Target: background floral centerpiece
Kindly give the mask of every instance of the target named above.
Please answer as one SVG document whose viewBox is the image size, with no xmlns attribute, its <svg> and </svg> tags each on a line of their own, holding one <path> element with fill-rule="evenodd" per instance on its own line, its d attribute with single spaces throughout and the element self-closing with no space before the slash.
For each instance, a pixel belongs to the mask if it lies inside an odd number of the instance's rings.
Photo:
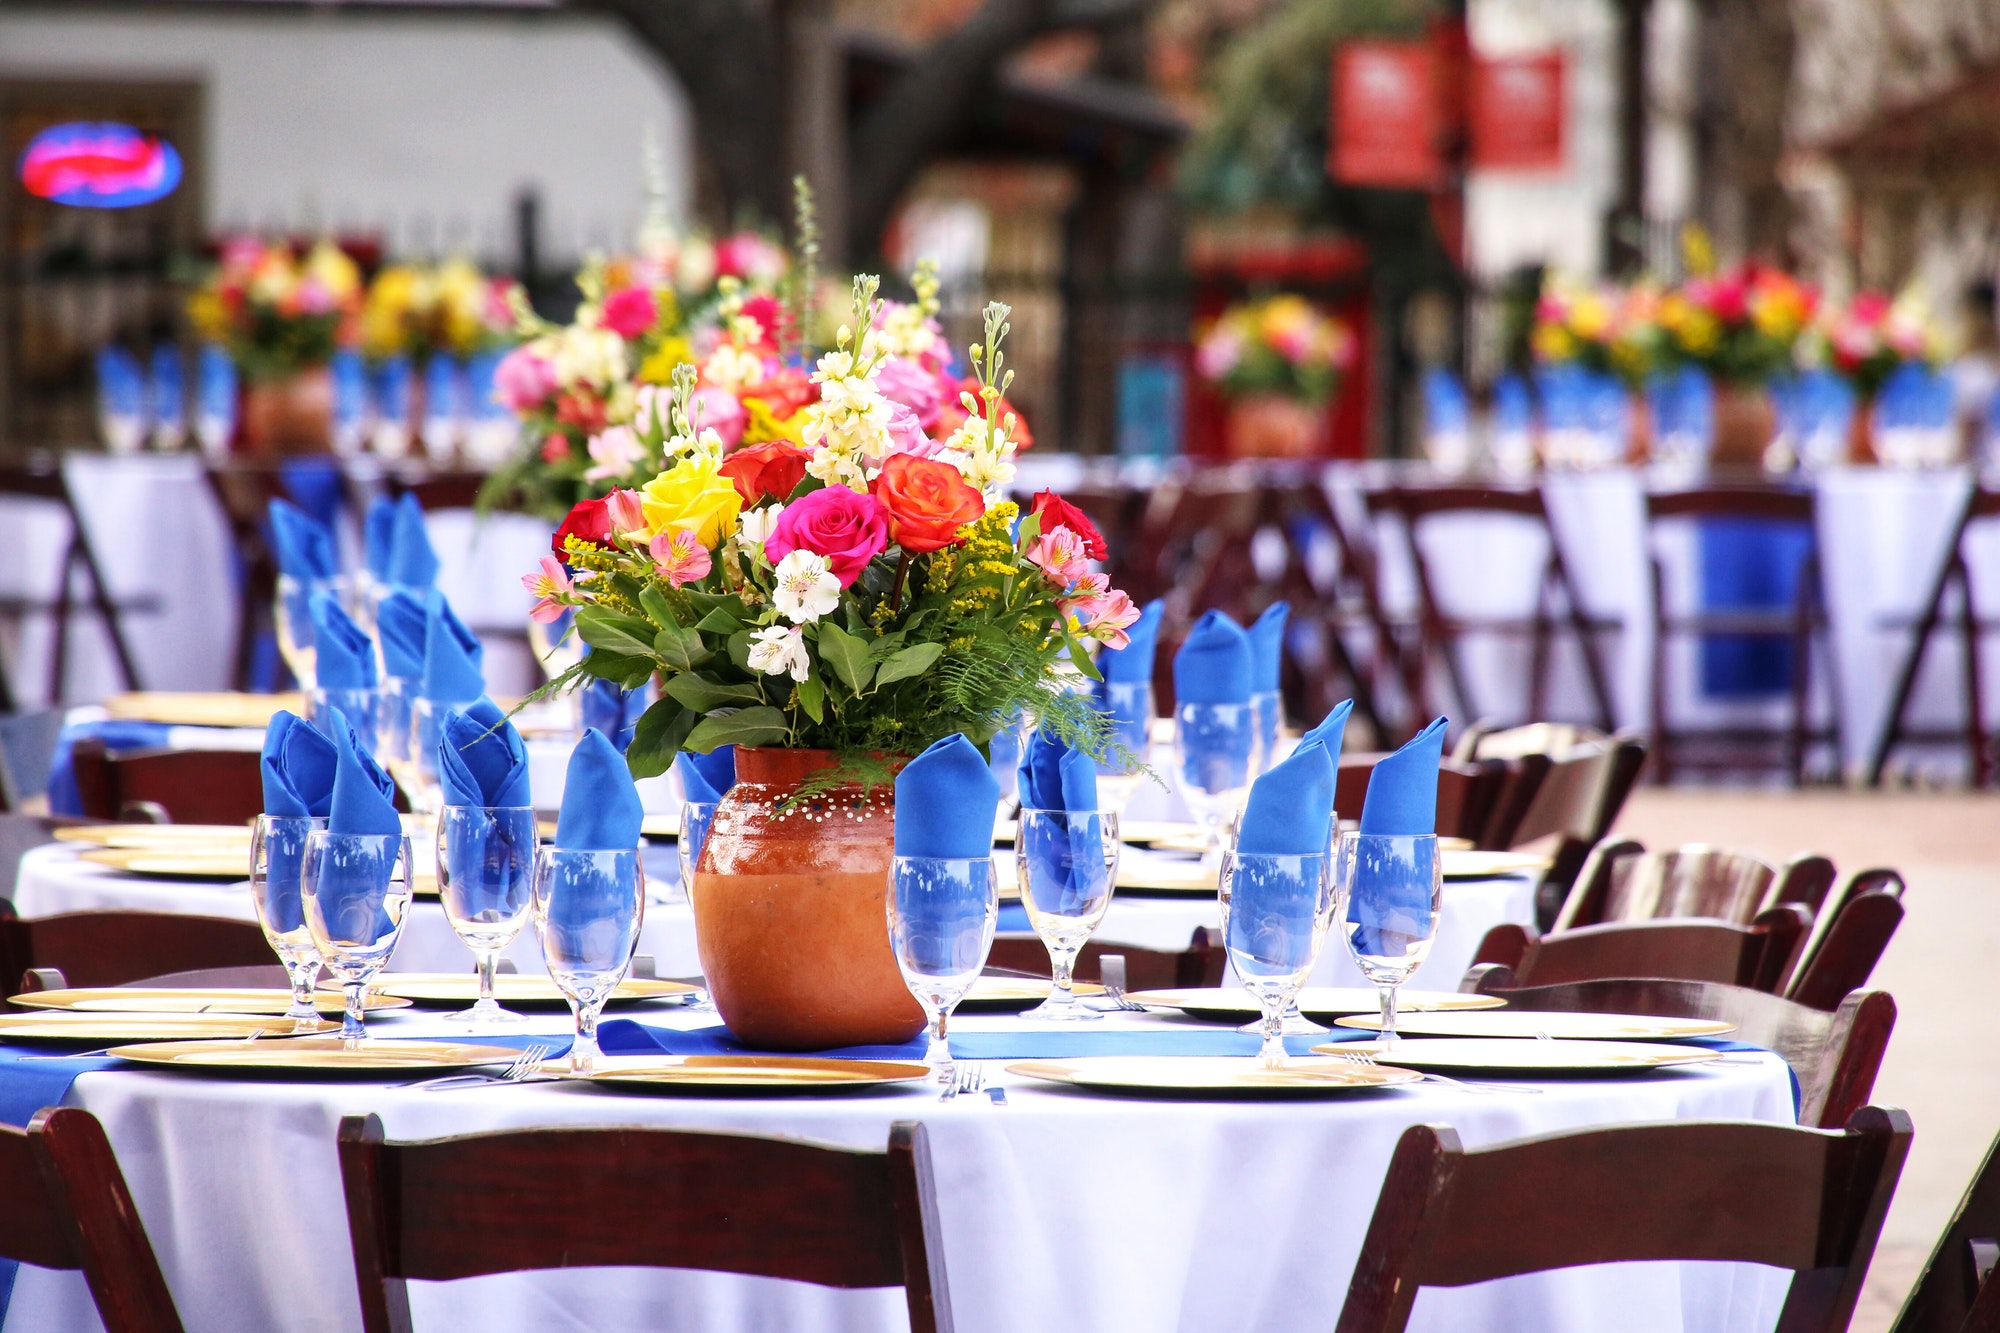
<svg viewBox="0 0 2000 1333">
<path fill-rule="evenodd" d="M 238 235 L 223 242 L 219 263 L 188 301 L 189 318 L 201 336 L 224 347 L 246 379 L 257 381 L 279 380 L 328 363 L 337 347 L 355 343 L 362 277 L 356 263 L 332 241 L 321 240 L 302 255 L 288 243 Z"/>
<path fill-rule="evenodd" d="M 1596 374 L 1614 375 L 1630 389 L 1639 386 L 1658 360 L 1661 331 L 1657 317 L 1661 294 L 1653 283 L 1641 282 L 1624 287 L 1594 287 L 1552 274 L 1536 303 L 1530 344 L 1537 361 L 1546 365 L 1579 365 Z"/>
<path fill-rule="evenodd" d="M 1816 330 L 1828 366 L 1851 383 L 1864 400 L 1873 399 L 1884 384 L 1900 367 L 1912 364 L 1935 366 L 1943 361 L 1947 351 L 1945 335 L 1932 318 L 1920 287 L 1913 285 L 1893 299 L 1881 292 L 1862 291 L 1836 310 L 1829 310 Z"/>
<path fill-rule="evenodd" d="M 1356 344 L 1352 331 L 1296 294 L 1281 294 L 1230 307 L 1198 336 L 1194 357 L 1196 373 L 1229 402 L 1228 448 L 1235 457 L 1306 457 L 1318 453 L 1325 434 L 1325 409 L 1354 358 Z"/>
<path fill-rule="evenodd" d="M 1819 301 L 1816 289 L 1779 270 L 1751 263 L 1731 273 L 1693 277 L 1660 298 L 1658 313 L 1663 352 L 1671 361 L 1694 365 L 1724 385 L 1759 386 L 1792 367 L 1797 344 L 1812 322 Z"/>
<path fill-rule="evenodd" d="M 518 283 L 506 278 L 489 277 L 468 259 L 455 258 L 437 265 L 399 263 L 382 267 L 368 285 L 359 314 L 360 350 L 372 360 L 404 355 L 421 364 L 436 352 L 462 358 L 510 345 L 525 301 Z"/>
</svg>

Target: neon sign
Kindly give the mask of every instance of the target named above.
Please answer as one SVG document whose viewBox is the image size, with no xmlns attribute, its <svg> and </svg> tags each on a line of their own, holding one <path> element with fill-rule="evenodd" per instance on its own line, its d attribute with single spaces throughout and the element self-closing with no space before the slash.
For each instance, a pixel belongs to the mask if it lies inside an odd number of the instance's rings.
<svg viewBox="0 0 2000 1333">
<path fill-rule="evenodd" d="M 34 136 L 20 157 L 16 174 L 29 193 L 62 205 L 93 208 L 126 208 L 153 202 L 171 193 L 182 180 L 181 157 L 170 143 L 126 125 L 107 122 L 72 122 L 48 127 Z"/>
</svg>

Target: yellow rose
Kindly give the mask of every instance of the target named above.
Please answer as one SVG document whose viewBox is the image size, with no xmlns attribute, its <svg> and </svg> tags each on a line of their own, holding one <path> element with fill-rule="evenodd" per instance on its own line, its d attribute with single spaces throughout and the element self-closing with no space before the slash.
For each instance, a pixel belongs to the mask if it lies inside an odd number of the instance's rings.
<svg viewBox="0 0 2000 1333">
<path fill-rule="evenodd" d="M 656 350 L 645 358 L 639 369 L 637 377 L 641 383 L 665 385 L 672 383 L 674 368 L 680 364 L 693 362 L 692 349 L 687 339 L 677 336 L 663 338 Z"/>
<path fill-rule="evenodd" d="M 642 508 L 649 536 L 670 529 L 690 529 L 704 547 L 714 548 L 737 528 L 742 501 L 733 481 L 719 472 L 719 460 L 695 453 L 653 479 L 641 488 Z"/>
</svg>

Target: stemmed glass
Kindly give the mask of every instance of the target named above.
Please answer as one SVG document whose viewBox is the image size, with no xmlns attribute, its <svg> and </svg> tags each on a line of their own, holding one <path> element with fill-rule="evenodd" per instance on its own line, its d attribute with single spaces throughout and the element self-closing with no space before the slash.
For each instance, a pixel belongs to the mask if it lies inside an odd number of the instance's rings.
<svg viewBox="0 0 2000 1333">
<path fill-rule="evenodd" d="M 524 1022 L 526 1016 L 503 1009 L 494 998 L 494 971 L 499 954 L 513 942 L 525 925 L 532 902 L 532 877 L 537 836 L 536 818 L 533 808 L 449 805 L 441 811 L 437 825 L 436 865 L 440 899 L 452 929 L 474 954 L 478 967 L 479 998 L 472 1008 L 454 1015 L 455 1020 L 478 1028 Z"/>
<path fill-rule="evenodd" d="M 1340 900 L 1337 910 L 1346 942 L 1360 972 L 1381 991 L 1381 1039 L 1385 1044 L 1395 1040 L 1397 989 L 1425 962 L 1441 923 L 1442 867 L 1435 835 L 1398 835 L 1349 832 L 1341 835 L 1338 871 Z"/>
<path fill-rule="evenodd" d="M 926 1014 L 929 1031 L 928 1064 L 936 1070 L 940 1084 L 949 1084 L 954 1076 L 947 1036 L 948 1018 L 984 968 L 997 923 L 998 889 L 991 858 L 898 857 L 893 858 L 887 914 L 890 939 L 903 979 Z"/>
<path fill-rule="evenodd" d="M 286 968 L 293 998 L 285 1016 L 294 1020 L 294 1033 L 317 1032 L 321 1019 L 313 997 L 322 959 L 305 916 L 301 883 L 308 834 L 326 827 L 325 817 L 260 815 L 254 825 L 251 847 L 250 881 L 256 913 L 265 937 Z"/>
<path fill-rule="evenodd" d="M 1259 748 L 1256 768 L 1259 774 L 1270 769 L 1277 761 L 1276 753 L 1283 712 L 1282 694 L 1276 690 L 1253 693 L 1250 703 L 1255 711 Z"/>
<path fill-rule="evenodd" d="M 577 1028 L 568 1063 L 571 1073 L 590 1074 L 600 1053 L 595 1032 L 602 1006 L 626 976 L 634 956 L 643 920 L 645 889 L 639 850 L 575 850 L 544 846 L 536 852 L 533 891 L 535 917 L 546 962 L 553 980 L 569 1001 Z"/>
<path fill-rule="evenodd" d="M 1099 762 L 1097 784 L 1101 803 L 1121 813 L 1144 778 L 1155 702 L 1151 681 L 1107 681 L 1102 684 L 1099 703 L 1109 722 L 1110 739 L 1115 753 L 1122 751 L 1122 761 L 1109 764 Z"/>
<path fill-rule="evenodd" d="M 680 809 L 676 848 L 680 876 L 678 901 L 690 901 L 693 878 L 719 806 L 716 802 L 683 801 Z"/>
<path fill-rule="evenodd" d="M 1112 897 L 1119 849 L 1117 814 L 1105 810 L 1055 811 L 1024 808 L 1020 813 L 1016 859 L 1021 896 L 1031 924 L 1050 953 L 1054 985 L 1046 1000 L 1026 1016 L 1032 1018 L 1067 1021 L 1097 1019 L 1102 1015 L 1078 1003 L 1072 987 L 1072 973 L 1078 953 L 1101 922 Z"/>
<path fill-rule="evenodd" d="M 1224 855 L 1219 884 L 1226 947 L 1236 974 L 1262 1007 L 1260 1066 L 1273 1069 L 1285 1064 L 1285 1015 L 1314 966 L 1333 904 L 1333 878 L 1328 854 L 1290 855 L 1236 852 L 1233 848 Z"/>
<path fill-rule="evenodd" d="M 1257 707 L 1253 702 L 1236 703 L 1182 703 L 1175 710 L 1175 775 L 1183 798 L 1204 829 L 1210 846 L 1219 846 L 1231 821 L 1240 813 L 1262 760 Z"/>
<path fill-rule="evenodd" d="M 408 912 L 412 891 L 410 840 L 400 834 L 353 834 L 317 829 L 307 835 L 301 888 L 306 920 L 322 961 L 344 987 L 346 1002 L 341 1035 L 344 1047 L 353 1050 L 366 1035 L 362 1008 L 367 986 L 393 954 Z"/>
<path fill-rule="evenodd" d="M 310 611 L 313 596 L 325 592 L 345 604 L 346 581 L 340 578 L 304 580 L 282 573 L 277 581 L 274 615 L 274 625 L 280 654 L 301 689 L 310 690 L 315 682 L 315 633 Z"/>
<path fill-rule="evenodd" d="M 373 751 L 381 762 L 393 769 L 410 762 L 414 703 L 417 681 L 413 678 L 382 675 L 377 690 L 377 711 L 375 717 L 376 744 Z"/>
<path fill-rule="evenodd" d="M 324 734 L 333 735 L 328 712 L 337 709 L 352 727 L 361 746 L 371 754 L 378 753 L 379 719 L 382 712 L 379 689 L 372 687 L 343 688 L 331 689 L 314 686 L 306 691 L 306 718 Z"/>
<path fill-rule="evenodd" d="M 434 814 L 441 809 L 443 795 L 437 757 L 443 726 L 454 706 L 450 703 L 419 697 L 412 702 L 407 754 L 389 761 L 392 773 L 407 794 L 413 813 L 420 815 Z"/>
</svg>

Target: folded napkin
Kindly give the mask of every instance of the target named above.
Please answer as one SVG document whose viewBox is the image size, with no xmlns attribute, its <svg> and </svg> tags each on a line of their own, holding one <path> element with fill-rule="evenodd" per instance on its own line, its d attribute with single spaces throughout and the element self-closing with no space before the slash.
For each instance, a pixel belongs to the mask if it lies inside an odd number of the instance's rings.
<svg viewBox="0 0 2000 1333">
<path fill-rule="evenodd" d="M 1173 672 L 1176 703 L 1239 704 L 1248 702 L 1253 691 L 1255 657 L 1248 634 L 1222 611 L 1210 610 L 1200 617 L 1175 656 Z"/>
<path fill-rule="evenodd" d="M 264 814 L 279 816 L 328 816 L 339 756 L 334 741 L 297 715 L 281 709 L 270 718 L 260 760 Z"/>
<path fill-rule="evenodd" d="M 1127 627 L 1128 644 L 1124 649 L 1106 648 L 1099 653 L 1095 663 L 1104 682 L 1148 683 L 1153 679 L 1158 636 L 1164 612 L 1164 601 L 1156 598 L 1142 609 L 1139 620 Z"/>
<path fill-rule="evenodd" d="M 339 572 L 333 535 L 303 510 L 286 500 L 274 498 L 268 503 L 268 517 L 273 555 L 282 573 L 303 582 L 331 579 Z"/>
<path fill-rule="evenodd" d="M 391 778 L 359 742 L 354 731 L 337 709 L 328 710 L 338 756 L 328 811 L 328 830 L 333 833 L 379 835 L 402 833 L 400 819 L 394 805 L 395 786 Z"/>
<path fill-rule="evenodd" d="M 1377 762 L 1371 772 L 1359 824 L 1362 834 L 1423 835 L 1434 834 L 1438 777 L 1447 718 L 1440 716 L 1399 750 Z"/>
<path fill-rule="evenodd" d="M 685 800 L 696 803 L 712 804 L 720 801 L 722 797 L 735 783 L 735 746 L 726 745 L 704 755 L 682 750 L 677 755 L 673 766 L 680 776 Z"/>
<path fill-rule="evenodd" d="M 1294 754 L 1255 779 L 1238 829 L 1237 850 L 1244 853 L 1284 855 L 1315 855 L 1327 852 L 1331 834 L 1336 768 L 1322 744 L 1302 744 Z"/>
<path fill-rule="evenodd" d="M 969 859 L 990 858 L 993 844 L 993 827 L 999 800 L 999 784 L 976 747 L 961 733 L 954 733 L 934 743 L 904 767 L 895 779 L 895 853 L 900 856 Z"/>
<path fill-rule="evenodd" d="M 485 807 L 525 807 L 531 805 L 527 752 L 520 734 L 490 699 L 481 698 L 463 710 L 451 710 L 443 723 L 439 745 L 438 770 L 446 805 Z"/>
<path fill-rule="evenodd" d="M 386 580 L 391 584 L 428 591 L 434 585 L 439 568 L 439 562 L 429 540 L 422 508 L 414 495 L 407 492 L 396 501 Z"/>
<path fill-rule="evenodd" d="M 377 631 L 386 675 L 414 680 L 423 676 L 428 618 L 424 601 L 406 590 L 397 589 L 383 598 L 377 607 Z"/>
<path fill-rule="evenodd" d="M 1096 764 L 1089 756 L 1072 749 L 1052 732 L 1039 728 L 1030 738 L 1020 766 L 1017 788 L 1022 808 L 1057 811 L 1094 811 L 1098 809 Z"/>
<path fill-rule="evenodd" d="M 311 598 L 311 615 L 314 627 L 315 683 L 321 689 L 373 689 L 378 683 L 377 664 L 373 645 L 367 635 L 347 614 L 333 595 L 322 591 Z"/>
<path fill-rule="evenodd" d="M 1283 639 L 1289 611 L 1289 602 L 1279 600 L 1266 609 L 1247 630 L 1252 647 L 1252 693 L 1270 693 L 1279 691 L 1280 683 Z"/>
<path fill-rule="evenodd" d="M 446 703 L 469 703 L 485 694 L 483 671 L 483 648 L 477 637 L 455 614 L 441 592 L 432 589 L 427 598 L 423 670 L 419 697 Z"/>
<path fill-rule="evenodd" d="M 388 583 L 394 537 L 396 507 L 388 497 L 379 495 L 370 502 L 363 524 L 364 566 L 376 582 Z"/>
<path fill-rule="evenodd" d="M 569 760 L 554 846 L 567 850 L 635 850 L 639 845 L 644 812 L 625 759 L 601 732 L 589 728 L 575 748 Z"/>
<path fill-rule="evenodd" d="M 1336 705 L 1321 722 L 1306 732 L 1300 741 L 1300 748 L 1310 745 L 1317 744 L 1323 747 L 1337 770 L 1341 754 L 1345 729 L 1355 702 L 1350 698 Z"/>
<path fill-rule="evenodd" d="M 621 753 L 629 748 L 639 719 L 650 705 L 649 691 L 644 688 L 628 690 L 608 680 L 593 678 L 585 683 L 579 696 L 583 727 L 602 731 Z"/>
</svg>

